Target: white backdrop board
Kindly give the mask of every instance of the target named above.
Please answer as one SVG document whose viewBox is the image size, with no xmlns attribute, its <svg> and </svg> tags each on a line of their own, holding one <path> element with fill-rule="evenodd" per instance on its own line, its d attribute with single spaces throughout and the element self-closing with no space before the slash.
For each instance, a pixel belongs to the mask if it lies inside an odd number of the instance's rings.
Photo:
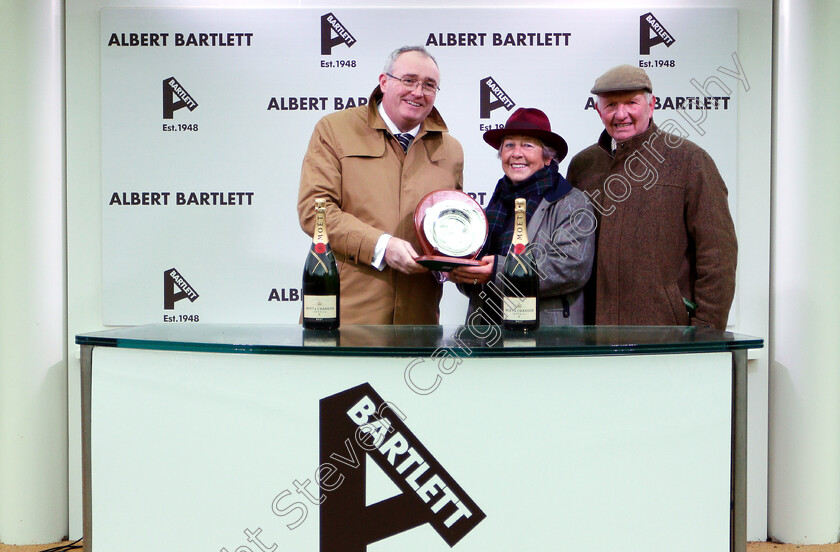
<svg viewBox="0 0 840 552">
<path fill-rule="evenodd" d="M 654 10 L 518 9 L 132 9 L 102 9 L 101 32 L 103 268 L 103 321 L 107 326 L 165 322 L 295 323 L 299 318 L 301 268 L 309 240 L 297 224 L 296 203 L 301 163 L 314 123 L 325 114 L 367 101 L 390 50 L 405 44 L 424 44 L 439 62 L 442 88 L 435 103 L 465 151 L 465 188 L 483 207 L 502 173 L 496 154 L 480 138 L 485 129 L 500 127 L 517 107 L 538 107 L 548 114 L 554 129 L 568 141 L 570 154 L 560 166 L 564 174 L 572 154 L 595 142 L 602 128 L 588 92 L 598 74 L 620 62 L 644 66 L 651 76 L 660 107 L 654 118 L 704 147 L 715 160 L 729 188 L 734 214 L 738 93 L 749 87 L 737 58 L 736 9 L 658 9 Z M 442 306 L 442 323 L 463 322 L 466 301 L 447 283 Z"/>
</svg>

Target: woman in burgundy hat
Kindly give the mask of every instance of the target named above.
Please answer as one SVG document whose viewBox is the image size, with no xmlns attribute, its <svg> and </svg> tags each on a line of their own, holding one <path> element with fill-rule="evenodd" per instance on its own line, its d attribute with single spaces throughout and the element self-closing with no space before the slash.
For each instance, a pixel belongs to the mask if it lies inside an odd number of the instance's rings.
<svg viewBox="0 0 840 552">
<path fill-rule="evenodd" d="M 450 272 L 449 277 L 470 299 L 467 324 L 500 324 L 501 302 L 498 293 L 502 288 L 500 276 L 511 241 L 513 230 L 515 198 L 527 199 L 527 232 L 533 247 L 540 277 L 540 325 L 583 324 L 583 287 L 591 273 L 595 243 L 595 218 L 590 204 L 582 192 L 571 186 L 559 172 L 559 164 L 567 154 L 568 148 L 564 139 L 553 131 L 545 113 L 536 108 L 519 108 L 511 115 L 504 128 L 487 131 L 483 136 L 485 142 L 498 151 L 504 175 L 498 182 L 486 209 L 489 228 L 487 241 L 479 256 L 483 264 L 477 267 L 460 267 Z"/>
</svg>

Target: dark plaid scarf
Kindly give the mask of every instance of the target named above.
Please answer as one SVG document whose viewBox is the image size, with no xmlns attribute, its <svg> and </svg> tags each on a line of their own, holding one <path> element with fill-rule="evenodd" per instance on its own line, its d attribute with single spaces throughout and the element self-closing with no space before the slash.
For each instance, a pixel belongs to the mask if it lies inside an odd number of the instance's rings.
<svg viewBox="0 0 840 552">
<path fill-rule="evenodd" d="M 559 165 L 553 160 L 549 165 L 537 171 L 526 180 L 516 185 L 506 176 L 500 179 L 485 211 L 489 227 L 487 241 L 479 256 L 506 254 L 509 249 L 513 234 L 514 218 L 514 199 L 523 198 L 527 199 L 526 210 L 527 221 L 531 219 L 543 197 L 554 189 L 559 182 L 563 180 L 559 173 Z"/>
</svg>

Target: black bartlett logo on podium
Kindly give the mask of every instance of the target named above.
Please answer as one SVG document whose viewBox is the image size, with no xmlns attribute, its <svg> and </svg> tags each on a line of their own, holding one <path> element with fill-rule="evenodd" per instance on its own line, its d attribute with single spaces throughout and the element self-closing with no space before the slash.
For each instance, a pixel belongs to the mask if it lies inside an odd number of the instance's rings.
<svg viewBox="0 0 840 552">
<path fill-rule="evenodd" d="M 366 489 L 366 462 L 357 461 L 351 470 L 342 470 L 340 478 L 331 481 L 321 481 L 321 485 L 335 490 L 320 506 L 320 552 L 366 552 L 368 545 L 428 523 L 451 548 L 482 521 L 486 515 L 403 422 L 396 407 L 384 401 L 370 385 L 366 383 L 320 400 L 320 474 L 335 466 L 330 462 L 343 459 L 335 452 L 349 450 L 354 441 L 360 445 L 388 478 L 398 487 L 402 493 L 367 506 Z"/>
<path fill-rule="evenodd" d="M 173 310 L 176 302 L 185 299 L 189 299 L 192 303 L 200 296 L 186 280 L 174 267 L 164 271 L 164 310 Z"/>
<path fill-rule="evenodd" d="M 650 55 L 650 47 L 663 43 L 669 48 L 675 41 L 675 39 L 650 11 L 640 16 L 640 55 Z"/>
<path fill-rule="evenodd" d="M 191 95 L 186 90 L 173 76 L 163 80 L 163 119 L 174 119 L 174 112 L 185 107 L 190 111 L 195 110 L 198 105 Z"/>
<path fill-rule="evenodd" d="M 480 80 L 480 119 L 489 119 L 492 111 L 503 107 L 509 112 L 516 104 L 499 85 L 491 75 Z"/>
<path fill-rule="evenodd" d="M 357 41 L 353 36 L 334 14 L 330 12 L 321 16 L 321 55 L 331 55 L 332 48 L 340 44 L 346 44 L 348 48 L 353 46 Z"/>
</svg>

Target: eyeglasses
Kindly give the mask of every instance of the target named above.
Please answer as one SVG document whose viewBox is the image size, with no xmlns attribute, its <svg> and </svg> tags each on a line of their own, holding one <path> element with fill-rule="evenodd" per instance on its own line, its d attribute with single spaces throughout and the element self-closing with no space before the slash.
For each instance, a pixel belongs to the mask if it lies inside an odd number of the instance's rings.
<svg viewBox="0 0 840 552">
<path fill-rule="evenodd" d="M 421 81 L 412 77 L 397 77 L 389 73 L 384 73 L 389 77 L 399 80 L 405 87 L 411 90 L 416 90 L 418 85 L 422 86 L 423 93 L 427 95 L 435 95 L 440 89 L 437 84 L 429 81 Z"/>
</svg>

